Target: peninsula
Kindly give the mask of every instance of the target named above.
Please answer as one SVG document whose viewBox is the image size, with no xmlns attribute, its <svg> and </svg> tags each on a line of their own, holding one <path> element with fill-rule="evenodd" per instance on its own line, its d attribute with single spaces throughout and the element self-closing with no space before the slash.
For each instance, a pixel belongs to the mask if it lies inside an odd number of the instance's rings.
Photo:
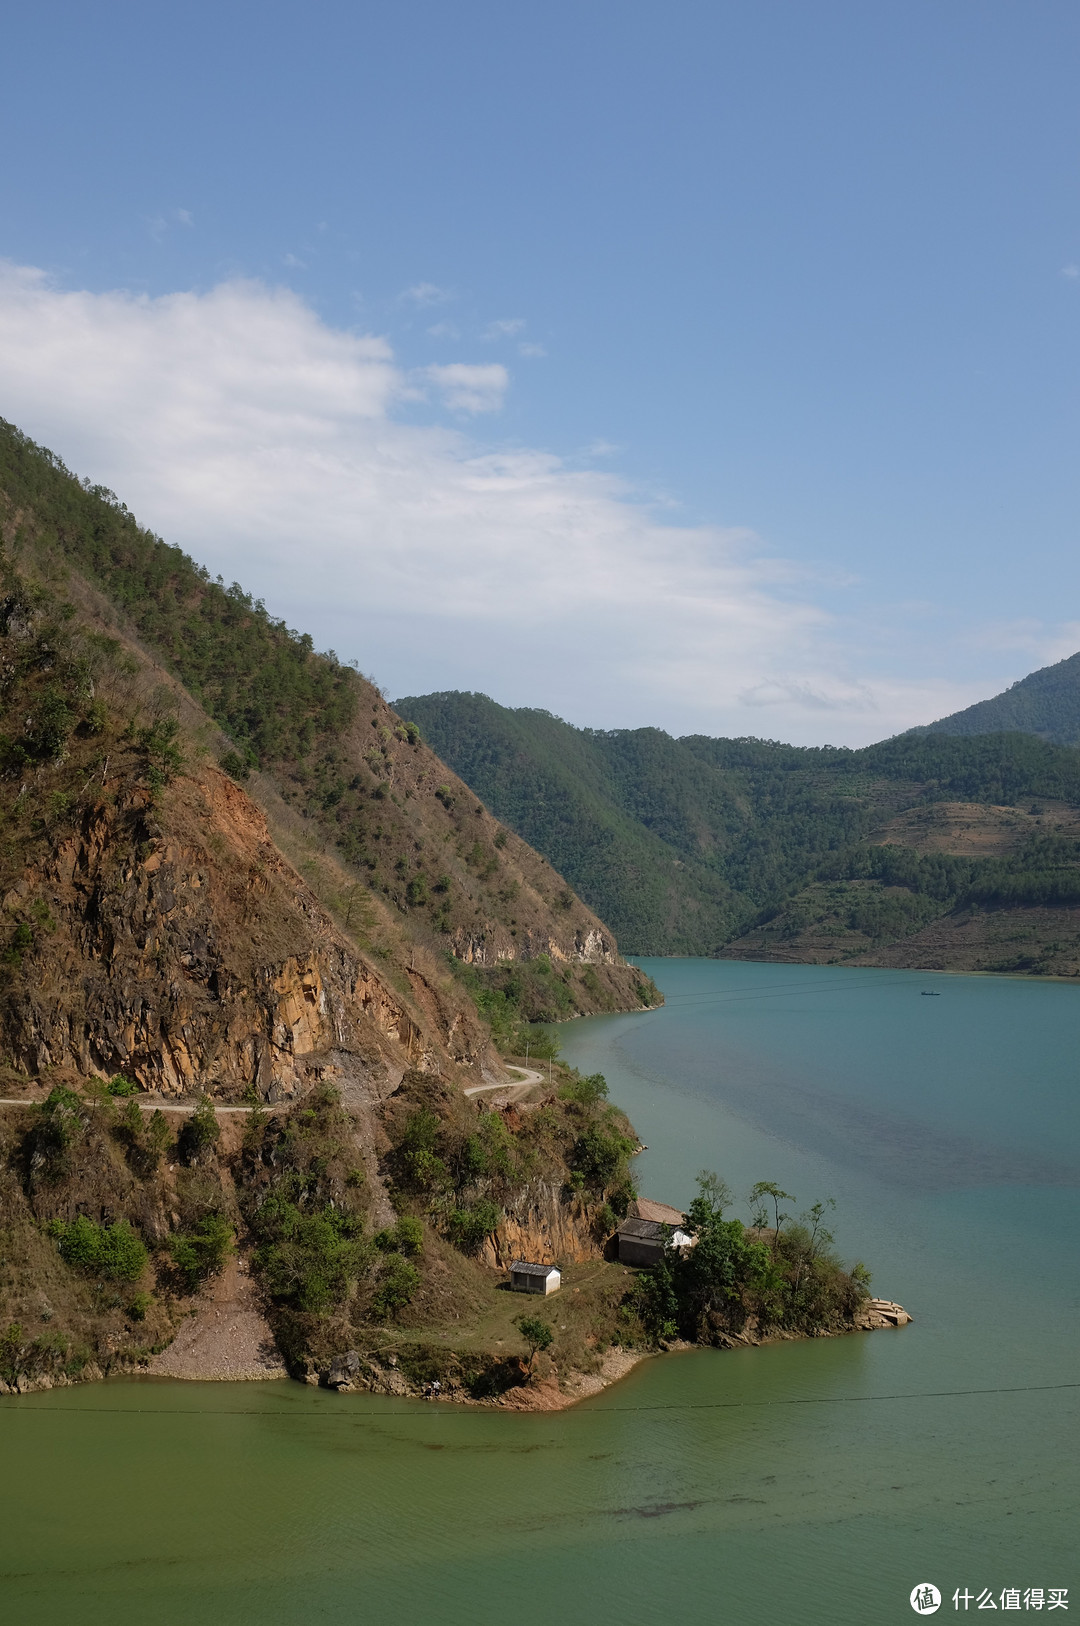
<svg viewBox="0 0 1080 1626">
<path fill-rule="evenodd" d="M 866 1274 L 835 1261 L 819 1207 L 801 1224 L 762 1212 L 731 1220 L 722 1183 L 708 1178 L 686 1216 L 695 1244 L 640 1271 L 606 1255 L 633 1201 L 636 1136 L 600 1080 L 561 1067 L 543 1023 L 588 1012 L 647 1010 L 662 998 L 648 977 L 622 959 L 614 936 L 548 862 L 490 812 L 367 680 L 142 528 L 113 494 L 80 481 L 8 425 L 0 426 L 0 1200 L 0 1382 L 19 1392 L 124 1372 L 227 1378 L 277 1375 L 515 1404 L 568 1403 L 650 1351 L 696 1338 L 716 1344 L 837 1332 L 875 1323 Z M 513 1257 L 561 1265 L 561 1293 L 530 1317 L 507 1287 Z"/>
</svg>

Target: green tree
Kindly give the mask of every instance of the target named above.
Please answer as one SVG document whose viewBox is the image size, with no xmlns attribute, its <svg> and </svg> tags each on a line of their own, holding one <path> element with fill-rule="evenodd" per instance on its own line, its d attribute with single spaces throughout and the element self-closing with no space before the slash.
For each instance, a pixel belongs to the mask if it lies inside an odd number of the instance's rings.
<svg viewBox="0 0 1080 1626">
<path fill-rule="evenodd" d="M 178 1138 L 178 1148 L 183 1161 L 195 1164 L 217 1145 L 221 1132 L 210 1095 L 203 1093 L 193 1111 L 186 1119 Z"/>
<path fill-rule="evenodd" d="M 779 1205 L 782 1201 L 794 1201 L 793 1196 L 780 1188 L 775 1182 L 759 1181 L 753 1187 L 750 1193 L 749 1201 L 754 1213 L 753 1223 L 757 1229 L 763 1229 L 767 1215 L 763 1203 L 766 1198 L 773 1203 L 774 1221 L 774 1240 L 779 1239 L 782 1223 L 791 1216 L 781 1215 Z"/>
<path fill-rule="evenodd" d="M 546 1351 L 554 1341 L 554 1328 L 540 1317 L 525 1315 L 515 1318 L 515 1322 L 530 1349 L 529 1364 L 531 1369 L 535 1355 L 539 1352 Z"/>
<path fill-rule="evenodd" d="M 372 1301 L 372 1312 L 377 1319 L 392 1319 L 398 1311 L 408 1305 L 420 1284 L 420 1274 L 416 1267 L 398 1253 L 387 1255 L 380 1269 L 376 1288 Z"/>
<path fill-rule="evenodd" d="M 469 1208 L 454 1209 L 449 1218 L 448 1229 L 450 1237 L 463 1252 L 472 1254 L 478 1251 L 488 1236 L 496 1230 L 501 1218 L 501 1210 L 490 1200 L 482 1200 Z"/>
<path fill-rule="evenodd" d="M 189 1291 L 194 1291 L 203 1280 L 220 1272 L 232 1250 L 233 1231 L 227 1220 L 221 1214 L 206 1214 L 191 1231 L 175 1235 L 169 1239 L 168 1247 L 174 1263 L 181 1274 Z"/>
</svg>

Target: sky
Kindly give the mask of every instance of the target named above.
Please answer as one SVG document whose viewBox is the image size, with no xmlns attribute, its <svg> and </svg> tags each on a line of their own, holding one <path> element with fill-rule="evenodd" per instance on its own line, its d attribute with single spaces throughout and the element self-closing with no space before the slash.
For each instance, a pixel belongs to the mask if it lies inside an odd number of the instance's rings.
<svg viewBox="0 0 1080 1626">
<path fill-rule="evenodd" d="M 0 196 L 0 412 L 82 474 L 115 490 L 145 524 L 376 679 L 390 696 L 467 688 L 586 724 L 859 745 L 948 713 L 1080 648 L 1080 97 L 1080 14 L 1073 0 L 754 0 L 586 0 L 357 3 L 36 3 L 6 17 Z"/>
</svg>

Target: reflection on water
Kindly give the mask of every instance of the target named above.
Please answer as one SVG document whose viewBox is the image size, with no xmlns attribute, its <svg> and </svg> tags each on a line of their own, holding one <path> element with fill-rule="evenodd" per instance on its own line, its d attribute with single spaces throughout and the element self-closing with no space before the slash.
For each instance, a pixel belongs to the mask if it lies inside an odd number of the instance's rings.
<svg viewBox="0 0 1080 1626">
<path fill-rule="evenodd" d="M 1077 1585 L 1072 1555 L 1077 1496 L 1074 1450 L 1078 1390 L 1033 1387 L 1074 1381 L 1078 1323 L 1073 1256 L 1077 1227 L 1075 1082 L 1073 1059 L 1080 990 L 983 979 L 938 979 L 950 997 L 920 1002 L 904 976 L 827 969 L 828 985 L 801 969 L 680 961 L 648 964 L 672 1003 L 652 1016 L 596 1019 L 563 1031 L 570 1060 L 606 1074 L 651 1149 L 640 1161 L 647 1192 L 684 1201 L 701 1164 L 717 1167 L 742 1191 L 756 1178 L 775 1178 L 805 1201 L 837 1195 L 839 1246 L 870 1258 L 879 1290 L 906 1303 L 918 1321 L 902 1331 L 726 1352 L 701 1351 L 644 1362 L 621 1384 L 568 1413 L 534 1418 L 315 1391 L 296 1385 L 181 1385 L 133 1380 L 1 1403 L 0 1595 L 19 1622 L 290 1623 L 335 1622 L 625 1626 L 751 1620 L 764 1623 L 906 1621 L 910 1587 L 929 1578 L 951 1599 L 953 1587 Z"/>
</svg>

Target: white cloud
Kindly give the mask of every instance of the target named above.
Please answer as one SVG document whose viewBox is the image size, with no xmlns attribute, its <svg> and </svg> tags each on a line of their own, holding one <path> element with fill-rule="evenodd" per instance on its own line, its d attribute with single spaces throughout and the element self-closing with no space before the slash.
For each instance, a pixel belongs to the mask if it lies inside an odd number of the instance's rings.
<svg viewBox="0 0 1080 1626">
<path fill-rule="evenodd" d="M 529 358 L 540 358 L 546 356 L 547 352 L 544 346 L 537 343 L 527 341 L 519 343 L 518 348 L 518 352 L 522 357 Z"/>
<path fill-rule="evenodd" d="M 457 340 L 461 337 L 459 328 L 451 321 L 442 321 L 428 327 L 426 331 L 430 336 L 453 340 Z"/>
<path fill-rule="evenodd" d="M 527 324 L 523 318 L 505 318 L 490 322 L 482 335 L 483 339 L 488 342 L 512 337 L 523 331 Z"/>
<path fill-rule="evenodd" d="M 402 301 L 411 303 L 421 308 L 436 306 L 451 301 L 454 297 L 452 291 L 428 282 L 422 282 L 402 291 L 400 297 Z"/>
<path fill-rule="evenodd" d="M 874 675 L 867 649 L 808 596 L 817 586 L 767 553 L 748 531 L 671 523 L 668 510 L 641 500 L 615 475 L 527 447 L 485 448 L 454 429 L 398 421 L 394 412 L 416 393 L 385 339 L 329 327 L 296 293 L 247 281 L 163 297 L 64 290 L 35 270 L 0 265 L 0 412 L 84 474 L 116 490 L 143 521 L 228 579 L 239 579 L 286 619 L 378 675 L 394 694 L 452 687 L 484 689 L 508 703 L 540 705 L 596 727 L 656 723 L 676 730 L 755 734 L 820 741 L 825 713 L 833 743 L 858 743 L 937 716 L 993 691 L 983 681 L 961 685 Z M 425 382 L 457 412 L 492 412 L 507 389 L 504 367 L 460 365 L 424 369 Z"/>
<path fill-rule="evenodd" d="M 1080 265 L 1070 263 L 1062 268 L 1061 274 L 1064 278 L 1072 280 L 1080 279 Z"/>
<path fill-rule="evenodd" d="M 501 406 L 510 379 L 506 368 L 500 364 L 476 365 L 460 363 L 432 365 L 422 370 L 423 376 L 430 380 L 441 394 L 447 406 L 456 412 L 473 414 L 497 411 Z"/>
</svg>

